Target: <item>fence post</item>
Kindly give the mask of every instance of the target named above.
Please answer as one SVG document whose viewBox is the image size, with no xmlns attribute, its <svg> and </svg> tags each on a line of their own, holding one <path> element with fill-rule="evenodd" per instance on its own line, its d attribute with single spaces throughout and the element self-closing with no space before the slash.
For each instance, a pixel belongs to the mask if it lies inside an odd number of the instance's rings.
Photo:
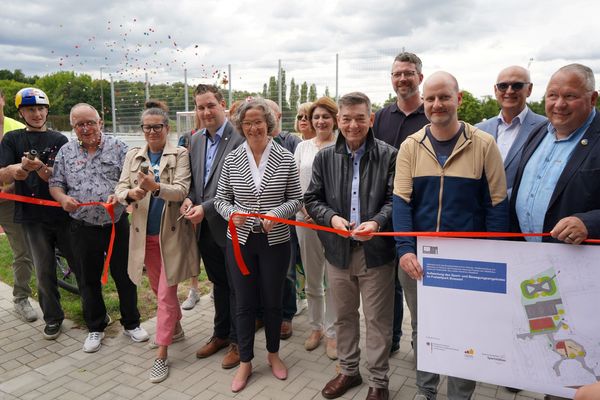
<svg viewBox="0 0 600 400">
<path fill-rule="evenodd" d="M 337 100 L 339 99 L 338 95 L 339 97 L 338 89 L 339 91 L 339 53 L 336 53 L 336 58 L 335 69 L 336 67 L 335 74 L 335 99 Z"/>
<path fill-rule="evenodd" d="M 228 108 L 230 109 L 232 105 L 233 100 L 232 89 L 232 83 L 231 68 L 231 64 L 228 64 L 228 82 L 229 86 L 228 101 Z"/>
<path fill-rule="evenodd" d="M 278 62 L 278 102 L 280 110 L 282 110 L 282 84 L 281 79 L 282 81 L 281 64 L 281 59 L 279 59 Z"/>
<path fill-rule="evenodd" d="M 186 112 L 189 111 L 189 101 L 188 97 L 189 93 L 188 92 L 187 73 L 187 69 L 184 69 L 184 94 L 185 110 Z"/>
<path fill-rule="evenodd" d="M 110 77 L 111 97 L 112 118 L 112 122 L 113 134 L 116 134 L 116 117 L 115 98 L 114 83 L 113 78 L 111 73 Z"/>
<path fill-rule="evenodd" d="M 148 78 L 148 74 L 146 71 L 145 76 L 145 96 L 147 102 L 150 98 L 149 85 Z"/>
</svg>

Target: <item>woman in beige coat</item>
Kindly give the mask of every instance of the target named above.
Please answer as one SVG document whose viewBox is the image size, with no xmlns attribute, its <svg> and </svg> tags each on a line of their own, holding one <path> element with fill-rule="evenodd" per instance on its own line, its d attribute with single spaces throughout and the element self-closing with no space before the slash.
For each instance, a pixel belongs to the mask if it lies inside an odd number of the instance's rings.
<svg viewBox="0 0 600 400">
<path fill-rule="evenodd" d="M 191 177 L 188 152 L 185 148 L 172 146 L 167 140 L 169 129 L 168 112 L 158 107 L 151 107 L 142 112 L 141 125 L 147 144 L 142 148 L 133 148 L 127 153 L 119 182 L 115 190 L 118 201 L 124 204 L 133 204 L 133 210 L 130 231 L 130 244 L 128 272 L 131 279 L 138 286 L 145 266 L 151 286 L 158 299 L 156 336 L 154 342 L 158 349 L 157 357 L 150 372 L 150 382 L 160 382 L 168 377 L 167 347 L 174 341 L 183 339 L 184 335 L 180 322 L 182 316 L 177 296 L 177 284 L 197 274 L 199 261 L 192 223 L 184 219 L 178 219 L 180 205 L 189 192 Z"/>
</svg>

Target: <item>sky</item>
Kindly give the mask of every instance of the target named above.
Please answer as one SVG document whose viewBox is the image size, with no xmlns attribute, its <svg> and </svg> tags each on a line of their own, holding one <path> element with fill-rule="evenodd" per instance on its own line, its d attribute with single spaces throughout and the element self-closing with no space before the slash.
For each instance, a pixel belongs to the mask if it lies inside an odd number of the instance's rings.
<svg viewBox="0 0 600 400">
<path fill-rule="evenodd" d="M 336 95 L 336 53 L 338 95 L 355 89 L 365 92 L 376 102 L 381 102 L 392 92 L 389 74 L 394 55 L 402 50 L 414 52 L 422 59 L 425 78 L 434 71 L 445 70 L 456 76 L 461 87 L 479 97 L 493 94 L 493 85 L 500 70 L 510 65 L 529 67 L 534 85 L 531 100 L 539 100 L 552 73 L 561 66 L 573 62 L 583 63 L 600 73 L 600 46 L 597 32 L 600 3 L 596 1 L 532 1 L 434 0 L 374 1 L 338 0 L 274 1 L 180 0 L 176 2 L 95 0 L 74 2 L 61 0 L 41 1 L 3 0 L 0 13 L 0 69 L 20 69 L 27 75 L 43 75 L 59 71 L 73 71 L 107 79 L 144 80 L 147 73 L 150 83 L 183 82 L 186 69 L 188 84 L 232 82 L 233 89 L 259 91 L 270 75 L 276 75 L 279 60 L 286 71 L 288 86 L 291 78 L 317 84 L 318 95 L 322 95 L 327 87 L 331 95 Z"/>
</svg>

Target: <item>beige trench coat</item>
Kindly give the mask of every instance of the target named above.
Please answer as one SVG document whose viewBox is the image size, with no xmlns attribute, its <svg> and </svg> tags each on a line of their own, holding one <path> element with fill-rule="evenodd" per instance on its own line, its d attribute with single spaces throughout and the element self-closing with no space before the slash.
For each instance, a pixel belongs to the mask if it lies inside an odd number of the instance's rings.
<svg viewBox="0 0 600 400">
<path fill-rule="evenodd" d="M 175 146 L 167 142 L 163 151 L 159 167 L 160 186 L 159 197 L 165 200 L 165 205 L 162 212 L 160 230 L 160 247 L 168 284 L 171 286 L 197 275 L 199 271 L 199 258 L 193 225 L 186 219 L 177 220 L 181 204 L 188 194 L 191 182 L 191 176 L 188 153 L 186 149 Z M 133 207 L 130 230 L 128 269 L 129 278 L 137 285 L 140 283 L 143 271 L 145 252 L 147 220 L 151 193 L 148 193 L 142 200 L 132 203 Z M 119 182 L 114 190 L 120 204 L 128 204 L 126 199 L 128 190 L 137 186 L 139 169 L 141 162 L 148 161 L 148 145 L 141 148 L 134 148 L 129 150 L 126 156 Z"/>
</svg>

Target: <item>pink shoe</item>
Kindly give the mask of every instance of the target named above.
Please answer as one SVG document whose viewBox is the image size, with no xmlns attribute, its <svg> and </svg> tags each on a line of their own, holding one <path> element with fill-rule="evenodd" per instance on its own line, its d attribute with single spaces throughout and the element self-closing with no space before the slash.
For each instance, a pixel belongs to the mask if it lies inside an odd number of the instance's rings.
<svg viewBox="0 0 600 400">
<path fill-rule="evenodd" d="M 234 378 L 231 385 L 231 390 L 233 393 L 237 393 L 243 390 L 246 386 L 252 374 L 251 372 L 251 374 L 247 376 L 245 380 L 238 380 Z"/>
<path fill-rule="evenodd" d="M 286 380 L 288 376 L 288 371 L 285 365 L 283 369 L 277 369 L 271 365 L 270 365 L 272 372 L 273 376 L 280 380 Z"/>
</svg>

